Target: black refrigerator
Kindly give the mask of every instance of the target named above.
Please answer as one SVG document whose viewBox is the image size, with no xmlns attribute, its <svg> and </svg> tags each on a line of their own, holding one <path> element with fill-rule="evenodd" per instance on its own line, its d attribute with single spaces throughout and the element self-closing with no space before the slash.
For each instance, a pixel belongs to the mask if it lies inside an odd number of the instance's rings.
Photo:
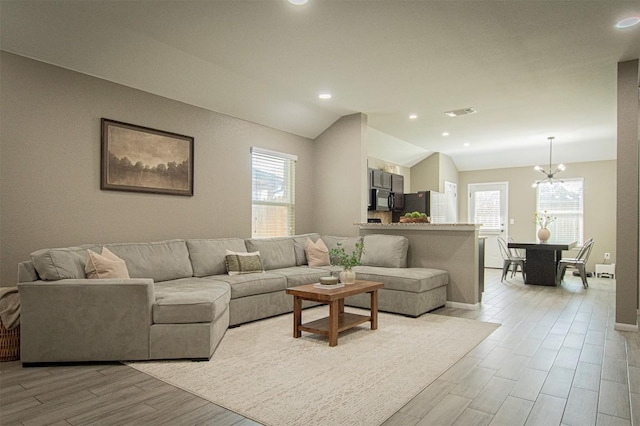
<svg viewBox="0 0 640 426">
<path fill-rule="evenodd" d="M 404 193 L 404 209 L 398 212 L 394 212 L 393 219 L 394 222 L 399 222 L 399 218 L 408 212 L 412 212 L 416 211 L 420 213 L 424 213 L 431 218 L 431 223 L 440 223 L 444 222 L 444 218 L 440 218 L 442 208 L 441 204 L 444 200 L 442 194 L 434 191 L 421 191 L 414 193 Z"/>
</svg>

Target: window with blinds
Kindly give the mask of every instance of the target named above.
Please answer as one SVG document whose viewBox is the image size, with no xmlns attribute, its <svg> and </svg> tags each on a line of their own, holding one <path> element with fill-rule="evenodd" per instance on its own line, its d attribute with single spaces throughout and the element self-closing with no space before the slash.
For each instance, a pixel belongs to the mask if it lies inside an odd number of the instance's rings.
<svg viewBox="0 0 640 426">
<path fill-rule="evenodd" d="M 252 236 L 256 238 L 295 235 L 295 165 L 298 158 L 293 155 L 252 147 L 251 151 L 252 163 Z"/>
<path fill-rule="evenodd" d="M 557 219 L 547 227 L 551 234 L 550 243 L 567 243 L 575 241 L 580 245 L 583 243 L 583 178 L 578 179 L 565 179 L 564 182 L 547 183 L 538 185 L 537 190 L 537 211 L 540 212 L 546 211 Z"/>
</svg>

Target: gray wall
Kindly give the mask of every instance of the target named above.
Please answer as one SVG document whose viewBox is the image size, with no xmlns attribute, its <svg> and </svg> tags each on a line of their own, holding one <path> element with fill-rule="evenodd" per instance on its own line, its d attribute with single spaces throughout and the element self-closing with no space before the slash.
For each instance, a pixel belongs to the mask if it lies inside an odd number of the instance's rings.
<svg viewBox="0 0 640 426">
<path fill-rule="evenodd" d="M 444 182 L 446 181 L 458 184 L 458 169 L 451 157 L 441 153 L 434 153 L 412 167 L 410 172 L 411 178 L 411 192 L 427 190 L 444 193 Z"/>
<path fill-rule="evenodd" d="M 595 263 L 602 263 L 605 251 L 611 253 L 611 261 L 616 263 L 616 160 L 606 161 L 575 163 L 567 163 L 567 169 L 561 174 L 561 178 L 584 178 L 584 239 L 592 237 L 595 241 L 588 267 L 591 272 L 595 270 Z M 529 167 L 511 168 L 460 172 L 458 189 L 459 199 L 459 222 L 464 223 L 468 222 L 468 184 L 474 183 L 509 182 L 508 205 L 509 218 L 514 219 L 515 223 L 509 226 L 509 235 L 519 241 L 536 241 L 536 227 L 532 220 L 536 207 L 536 190 L 530 186 L 540 173 Z"/>
<path fill-rule="evenodd" d="M 252 123 L 18 56 L 1 52 L 0 159 L 0 236 L 0 286 L 13 286 L 16 281 L 17 262 L 29 259 L 29 253 L 37 249 L 92 243 L 151 241 L 170 238 L 251 237 L 251 174 L 250 149 L 252 145 L 298 155 L 296 191 L 296 232 L 301 233 L 313 231 L 314 178 L 313 141 Z M 100 190 L 100 117 L 108 118 L 195 137 L 195 196 L 187 197 L 106 191 Z M 349 178 L 332 170 L 334 180 Z"/>
<path fill-rule="evenodd" d="M 359 229 L 353 223 L 366 222 L 367 212 L 367 171 L 366 140 L 367 118 L 365 114 L 357 113 L 341 118 L 316 138 L 314 145 L 314 199 L 313 222 L 317 232 L 333 235 L 358 235 Z"/>
<path fill-rule="evenodd" d="M 619 260 L 616 265 L 616 324 L 623 324 L 637 327 L 637 317 L 639 274 L 638 268 L 639 264 L 638 254 L 639 242 L 639 178 L 638 153 L 640 112 L 638 94 L 639 77 L 640 72 L 638 59 L 631 61 L 618 63 L 617 124 L 618 129 L 617 138 L 617 156 L 618 162 L 617 177 L 618 181 L 617 196 L 617 222 L 621 225 L 618 229 L 617 236 L 617 248 Z"/>
<path fill-rule="evenodd" d="M 410 192 L 425 191 L 427 190 L 439 192 L 440 167 L 439 162 L 440 162 L 438 153 L 434 153 L 412 167 L 410 173 Z"/>
<path fill-rule="evenodd" d="M 445 181 L 453 183 L 458 184 L 459 176 L 459 172 L 456 165 L 451 157 L 440 153 L 439 156 L 439 180 L 438 185 L 439 187 L 438 192 L 445 193 Z"/>
</svg>

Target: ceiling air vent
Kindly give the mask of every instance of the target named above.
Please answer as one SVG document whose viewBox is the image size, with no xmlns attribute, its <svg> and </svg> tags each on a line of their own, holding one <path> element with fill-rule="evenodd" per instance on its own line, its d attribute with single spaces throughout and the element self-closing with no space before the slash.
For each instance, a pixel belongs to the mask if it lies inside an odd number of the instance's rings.
<svg viewBox="0 0 640 426">
<path fill-rule="evenodd" d="M 474 108 L 470 107 L 466 108 L 455 110 L 445 112 L 446 115 L 451 117 L 455 117 L 457 116 L 473 114 L 477 112 Z"/>
</svg>

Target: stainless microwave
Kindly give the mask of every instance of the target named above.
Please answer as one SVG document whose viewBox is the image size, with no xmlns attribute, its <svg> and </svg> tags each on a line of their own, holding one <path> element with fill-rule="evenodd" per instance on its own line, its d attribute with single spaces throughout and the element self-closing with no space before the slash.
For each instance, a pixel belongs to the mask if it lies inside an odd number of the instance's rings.
<svg viewBox="0 0 640 426">
<path fill-rule="evenodd" d="M 371 189 L 370 210 L 377 211 L 389 211 L 393 210 L 394 204 L 394 194 L 388 190 L 382 189 L 375 189 Z"/>
</svg>

